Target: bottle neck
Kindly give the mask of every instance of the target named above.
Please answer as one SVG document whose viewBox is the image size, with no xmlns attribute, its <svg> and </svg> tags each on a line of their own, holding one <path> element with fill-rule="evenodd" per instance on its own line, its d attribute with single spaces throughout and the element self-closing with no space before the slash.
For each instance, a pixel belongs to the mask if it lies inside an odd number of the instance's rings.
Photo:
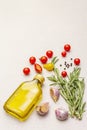
<svg viewBox="0 0 87 130">
<path fill-rule="evenodd" d="M 36 79 L 41 83 L 39 84 L 43 84 L 44 80 L 44 77 L 42 75 L 38 74 L 33 78 Z"/>
<path fill-rule="evenodd" d="M 38 83 L 41 84 L 41 82 L 37 79 L 32 80 L 36 82 L 34 83 Z"/>
</svg>

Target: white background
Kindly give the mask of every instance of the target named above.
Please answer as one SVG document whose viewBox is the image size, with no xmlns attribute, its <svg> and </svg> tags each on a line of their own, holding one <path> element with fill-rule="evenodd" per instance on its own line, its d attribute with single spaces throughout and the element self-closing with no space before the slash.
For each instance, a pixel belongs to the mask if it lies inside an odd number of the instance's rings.
<svg viewBox="0 0 87 130">
<path fill-rule="evenodd" d="M 17 87 L 23 81 L 32 79 L 35 74 L 33 67 L 28 63 L 28 58 L 33 55 L 37 57 L 37 60 L 40 56 L 45 55 L 46 50 L 50 49 L 54 51 L 55 55 L 59 57 L 61 62 L 65 60 L 59 56 L 61 52 L 65 43 L 70 43 L 72 47 L 71 53 L 66 56 L 75 57 L 81 57 L 81 66 L 82 70 L 81 73 L 84 78 L 85 76 L 85 82 L 87 87 L 87 82 L 86 78 L 87 74 L 87 21 L 87 0 L 0 0 L 0 130 L 45 130 L 55 130 L 59 129 L 64 130 L 70 130 L 72 129 L 77 130 L 87 129 L 87 110 L 83 115 L 82 121 L 77 121 L 79 120 L 69 118 L 67 121 L 63 122 L 58 121 L 55 117 L 54 111 L 56 107 L 62 106 L 67 108 L 67 106 L 61 97 L 59 101 L 55 104 L 50 97 L 49 92 L 49 81 L 46 79 L 43 88 L 43 98 L 42 102 L 46 102 L 46 101 L 50 102 L 50 109 L 49 114 L 45 117 L 39 117 L 35 110 L 32 114 L 28 120 L 24 122 L 20 122 L 6 114 L 3 109 L 3 105 L 4 103 L 10 95 Z M 31 74 L 27 77 L 23 75 L 22 70 L 26 66 L 31 67 Z M 84 97 L 84 100 L 87 101 L 87 88 L 86 87 Z M 43 74 L 46 78 L 50 73 L 47 73 L 44 69 Z M 39 63 L 39 60 L 36 61 Z"/>
</svg>

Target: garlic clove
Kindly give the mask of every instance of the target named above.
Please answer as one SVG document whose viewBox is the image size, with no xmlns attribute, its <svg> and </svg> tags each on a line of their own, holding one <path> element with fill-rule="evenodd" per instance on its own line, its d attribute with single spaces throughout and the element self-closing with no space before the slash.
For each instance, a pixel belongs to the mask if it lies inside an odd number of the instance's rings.
<svg viewBox="0 0 87 130">
<path fill-rule="evenodd" d="M 47 102 L 45 103 L 44 103 L 41 105 L 36 107 L 36 110 L 39 115 L 43 116 L 47 114 L 49 110 L 49 103 Z"/>
<path fill-rule="evenodd" d="M 59 89 L 55 87 L 51 87 L 50 90 L 50 95 L 54 102 L 57 102 L 59 98 L 60 94 L 59 90 L 57 90 Z"/>
<path fill-rule="evenodd" d="M 56 118 L 61 121 L 67 120 L 68 118 L 68 111 L 62 108 L 57 108 L 55 111 Z"/>
</svg>

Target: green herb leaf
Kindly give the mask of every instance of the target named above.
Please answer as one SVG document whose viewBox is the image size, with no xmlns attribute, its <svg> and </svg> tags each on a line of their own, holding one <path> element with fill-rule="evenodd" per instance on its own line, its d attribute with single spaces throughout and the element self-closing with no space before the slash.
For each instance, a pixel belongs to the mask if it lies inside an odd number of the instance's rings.
<svg viewBox="0 0 87 130">
<path fill-rule="evenodd" d="M 55 58 L 54 56 L 51 62 L 54 64 L 56 64 L 57 63 L 59 59 L 57 57 L 56 55 Z"/>
</svg>

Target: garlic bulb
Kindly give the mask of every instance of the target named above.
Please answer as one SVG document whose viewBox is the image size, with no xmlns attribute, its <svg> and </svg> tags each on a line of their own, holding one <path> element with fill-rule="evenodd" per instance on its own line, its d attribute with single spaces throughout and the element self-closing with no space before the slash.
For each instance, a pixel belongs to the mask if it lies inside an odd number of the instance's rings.
<svg viewBox="0 0 87 130">
<path fill-rule="evenodd" d="M 61 108 L 57 108 L 55 111 L 56 118 L 61 121 L 65 121 L 64 120 L 68 119 L 68 111 L 64 110 L 66 109 Z"/>
<path fill-rule="evenodd" d="M 51 87 L 50 90 L 50 95 L 55 103 L 56 101 L 57 103 L 58 98 L 59 100 L 60 93 L 57 87 Z"/>
<path fill-rule="evenodd" d="M 49 103 L 47 102 L 45 103 L 44 103 L 41 105 L 36 107 L 36 110 L 39 115 L 43 116 L 47 114 L 49 110 Z"/>
</svg>

